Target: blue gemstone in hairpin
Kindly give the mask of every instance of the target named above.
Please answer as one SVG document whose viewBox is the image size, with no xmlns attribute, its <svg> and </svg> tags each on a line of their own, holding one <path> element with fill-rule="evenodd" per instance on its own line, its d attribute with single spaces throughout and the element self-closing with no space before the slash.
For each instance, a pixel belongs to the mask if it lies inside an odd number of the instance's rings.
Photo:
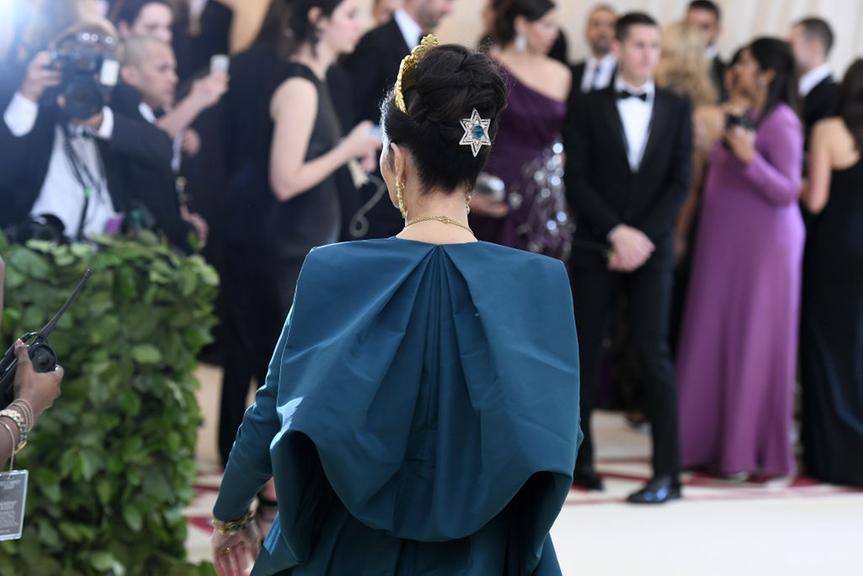
<svg viewBox="0 0 863 576">
<path fill-rule="evenodd" d="M 473 109 L 471 117 L 460 121 L 465 132 L 460 142 L 460 145 L 466 145 L 470 146 L 474 157 L 477 157 L 482 147 L 492 145 L 488 131 L 492 120 L 482 119 L 477 110 Z"/>
</svg>

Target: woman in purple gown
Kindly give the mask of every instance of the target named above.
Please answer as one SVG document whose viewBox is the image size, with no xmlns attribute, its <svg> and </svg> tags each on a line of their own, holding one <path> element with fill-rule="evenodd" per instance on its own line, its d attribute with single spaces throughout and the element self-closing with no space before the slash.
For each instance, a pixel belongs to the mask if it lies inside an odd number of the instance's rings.
<svg viewBox="0 0 863 576">
<path fill-rule="evenodd" d="M 478 193 L 472 203 L 472 223 L 482 239 L 563 259 L 568 255 L 571 232 L 564 199 L 562 149 L 559 139 L 566 113 L 566 102 L 571 86 L 570 69 L 547 56 L 559 34 L 555 5 L 551 0 L 514 0 L 503 5 L 495 15 L 493 55 L 500 65 L 509 90 L 507 107 L 501 115 L 499 132 L 479 188 L 486 177 L 500 178 L 505 189 L 505 196 L 497 200 Z"/>
<path fill-rule="evenodd" d="M 681 444 L 684 467 L 705 468 L 723 475 L 754 474 L 785 477 L 796 470 L 792 447 L 792 413 L 804 229 L 798 202 L 801 186 L 803 139 L 801 125 L 793 109 L 796 87 L 792 54 L 786 42 L 762 37 L 748 46 L 734 70 L 736 88 L 747 95 L 754 108 L 729 122 L 722 142 L 712 151 L 678 360 Z"/>
</svg>

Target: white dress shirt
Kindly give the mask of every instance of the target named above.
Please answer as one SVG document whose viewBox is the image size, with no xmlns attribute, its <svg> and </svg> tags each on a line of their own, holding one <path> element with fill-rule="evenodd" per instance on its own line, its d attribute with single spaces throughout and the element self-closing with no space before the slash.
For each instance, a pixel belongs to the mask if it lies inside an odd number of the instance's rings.
<svg viewBox="0 0 863 576">
<path fill-rule="evenodd" d="M 62 128 L 57 124 L 48 170 L 39 195 L 31 211 L 32 217 L 52 213 L 64 223 L 66 236 L 73 237 L 77 233 L 85 200 L 83 187 L 77 178 L 64 148 L 64 137 Z M 75 154 L 96 181 L 85 216 L 83 233 L 87 237 L 105 232 L 107 224 L 118 216 L 114 208 L 105 178 L 99 150 L 93 137 L 108 140 L 113 135 L 114 119 L 111 109 L 104 107 L 103 112 L 103 121 L 98 131 L 89 131 L 89 135 L 73 134 L 70 142 Z M 22 137 L 30 133 L 35 125 L 39 112 L 39 105 L 16 93 L 7 108 L 3 117 L 7 126 L 15 137 Z"/>
<path fill-rule="evenodd" d="M 800 96 L 805 98 L 815 87 L 827 78 L 832 76 L 833 73 L 832 68 L 828 63 L 826 63 L 801 76 L 799 83 L 799 92 Z"/>
<path fill-rule="evenodd" d="M 422 38 L 423 32 L 421 28 L 404 10 L 400 9 L 395 12 L 393 17 L 401 32 L 409 49 L 412 50 L 419 44 Z"/>
<path fill-rule="evenodd" d="M 706 59 L 711 63 L 719 57 L 719 51 L 718 47 L 714 44 L 715 45 L 708 46 L 706 50 Z"/>
<path fill-rule="evenodd" d="M 648 140 L 655 96 L 655 83 L 651 81 L 639 88 L 635 88 L 627 84 L 622 78 L 618 77 L 615 83 L 615 90 L 616 94 L 624 90 L 632 94 L 647 94 L 646 102 L 637 97 L 617 98 L 617 107 L 623 127 L 627 146 L 627 154 L 630 166 L 633 172 L 637 172 L 640 166 Z"/>
<path fill-rule="evenodd" d="M 209 0 L 190 0 L 189 4 L 189 8 L 190 16 L 193 20 L 200 20 L 202 14 Z"/>
<path fill-rule="evenodd" d="M 611 82 L 617 62 L 616 58 L 613 54 L 609 54 L 600 59 L 591 56 L 586 62 L 581 84 L 581 92 L 586 93 L 595 90 L 599 90 L 607 88 Z"/>
</svg>

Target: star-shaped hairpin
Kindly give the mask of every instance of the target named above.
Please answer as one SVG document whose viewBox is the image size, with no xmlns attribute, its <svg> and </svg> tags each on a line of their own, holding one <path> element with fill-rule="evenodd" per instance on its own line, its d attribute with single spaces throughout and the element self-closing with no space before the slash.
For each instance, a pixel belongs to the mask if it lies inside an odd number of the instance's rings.
<svg viewBox="0 0 863 576">
<path fill-rule="evenodd" d="M 475 108 L 473 109 L 471 117 L 463 119 L 460 122 L 465 131 L 465 133 L 460 142 L 460 145 L 467 145 L 471 146 L 473 156 L 477 157 L 483 146 L 492 146 L 488 130 L 491 120 L 483 119 Z"/>
</svg>

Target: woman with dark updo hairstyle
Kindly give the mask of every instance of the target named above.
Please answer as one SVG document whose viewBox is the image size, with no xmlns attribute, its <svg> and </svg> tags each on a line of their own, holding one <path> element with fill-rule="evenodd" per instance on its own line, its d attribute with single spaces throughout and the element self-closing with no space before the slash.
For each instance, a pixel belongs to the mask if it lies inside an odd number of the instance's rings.
<svg viewBox="0 0 863 576">
<path fill-rule="evenodd" d="M 564 199 L 562 150 L 560 136 L 567 110 L 566 102 L 571 86 L 571 73 L 569 68 L 547 56 L 558 35 L 556 4 L 550 0 L 505 0 L 495 6 L 495 18 L 492 36 L 497 49 L 492 52 L 501 67 L 509 89 L 508 107 L 501 116 L 501 131 L 481 183 L 497 182 L 498 190 L 501 186 L 506 190 L 502 195 L 478 194 L 473 219 L 482 238 L 510 246 L 565 259 L 569 252 L 572 231 Z M 481 185 L 481 191 L 490 187 Z"/>
<path fill-rule="evenodd" d="M 497 132 L 507 90 L 495 64 L 487 56 L 460 46 L 440 46 L 429 36 L 402 64 L 398 82 L 381 107 L 385 146 L 379 162 L 393 202 L 405 218 L 404 228 L 396 237 L 331 245 L 313 250 L 305 259 L 292 308 L 273 357 L 266 382 L 244 419 L 226 469 L 215 510 L 215 551 L 220 574 L 240 575 L 256 556 L 254 574 L 389 574 L 394 576 L 561 575 L 548 532 L 569 492 L 580 433 L 578 418 L 579 382 L 576 333 L 566 270 L 558 260 L 476 240 L 467 221 L 471 195 Z M 279 496 L 279 514 L 260 551 L 248 503 L 271 476 Z"/>
</svg>

